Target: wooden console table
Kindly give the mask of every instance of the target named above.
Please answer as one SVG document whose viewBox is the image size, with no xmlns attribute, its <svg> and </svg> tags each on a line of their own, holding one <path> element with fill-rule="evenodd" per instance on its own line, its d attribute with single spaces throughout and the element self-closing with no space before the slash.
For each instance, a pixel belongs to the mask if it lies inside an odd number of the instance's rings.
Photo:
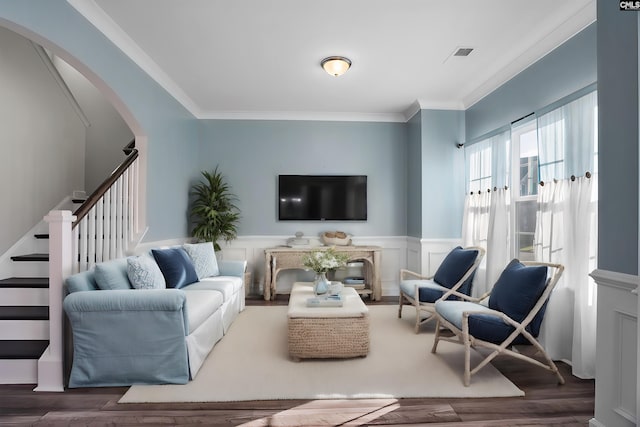
<svg viewBox="0 0 640 427">
<path fill-rule="evenodd" d="M 325 250 L 330 248 L 326 246 L 302 248 L 292 248 L 285 246 L 265 249 L 265 275 L 264 298 L 266 300 L 274 299 L 277 292 L 276 283 L 278 273 L 283 270 L 292 269 L 306 269 L 302 263 L 302 259 L 305 254 L 317 250 Z M 361 294 L 370 295 L 372 300 L 380 300 L 381 296 L 380 263 L 381 247 L 375 246 L 335 246 L 336 252 L 345 252 L 349 254 L 349 262 L 354 261 L 364 261 L 365 266 L 364 270 L 365 284 L 365 288 L 356 290 Z"/>
</svg>

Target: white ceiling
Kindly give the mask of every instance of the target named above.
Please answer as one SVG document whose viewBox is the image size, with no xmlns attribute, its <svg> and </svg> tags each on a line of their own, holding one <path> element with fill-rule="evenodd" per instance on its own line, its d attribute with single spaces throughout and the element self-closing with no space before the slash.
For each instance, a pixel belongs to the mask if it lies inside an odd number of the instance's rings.
<svg viewBox="0 0 640 427">
<path fill-rule="evenodd" d="M 368 120 L 405 121 L 419 108 L 448 109 L 466 109 L 595 20 L 597 11 L 594 0 L 189 0 L 67 0 L 198 118 Z M 333 55 L 343 55 L 353 60 L 352 68 L 342 77 L 328 76 L 320 66 L 321 59 Z M 467 57 L 451 57 L 457 47 L 471 47 L 475 50 Z"/>
</svg>

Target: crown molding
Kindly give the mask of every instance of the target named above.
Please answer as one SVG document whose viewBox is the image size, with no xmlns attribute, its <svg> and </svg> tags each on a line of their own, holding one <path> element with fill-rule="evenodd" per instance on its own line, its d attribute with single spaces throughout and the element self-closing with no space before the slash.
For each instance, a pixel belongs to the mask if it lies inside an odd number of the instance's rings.
<svg viewBox="0 0 640 427">
<path fill-rule="evenodd" d="M 209 111 L 203 113 L 196 117 L 200 119 L 227 120 L 272 120 L 293 121 L 297 120 L 302 121 L 340 121 L 363 122 L 407 122 L 404 113 L 367 113 L 345 112 L 325 112 L 299 111 Z"/>
</svg>

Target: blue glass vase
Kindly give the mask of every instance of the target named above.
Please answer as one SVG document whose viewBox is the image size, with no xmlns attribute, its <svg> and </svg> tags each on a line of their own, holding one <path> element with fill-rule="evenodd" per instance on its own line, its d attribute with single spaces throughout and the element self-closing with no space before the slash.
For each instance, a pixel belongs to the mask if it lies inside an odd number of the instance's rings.
<svg viewBox="0 0 640 427">
<path fill-rule="evenodd" d="M 319 296 L 325 295 L 329 292 L 330 281 L 326 278 L 326 273 L 322 272 L 316 274 L 314 281 L 314 295 Z"/>
</svg>

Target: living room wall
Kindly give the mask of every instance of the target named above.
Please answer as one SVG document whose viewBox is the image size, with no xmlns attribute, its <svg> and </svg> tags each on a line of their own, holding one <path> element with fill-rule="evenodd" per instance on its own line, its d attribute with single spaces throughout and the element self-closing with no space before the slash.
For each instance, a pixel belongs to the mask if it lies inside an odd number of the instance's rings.
<svg viewBox="0 0 640 427">
<path fill-rule="evenodd" d="M 194 171 L 194 180 L 199 179 L 198 174 L 200 170 L 213 170 L 218 164 L 239 199 L 238 205 L 242 213 L 238 234 L 245 236 L 292 235 L 298 230 L 307 235 L 316 236 L 323 231 L 339 229 L 357 236 L 405 236 L 407 231 L 406 184 L 407 132 L 405 123 L 354 122 L 229 120 L 202 120 L 201 125 L 202 136 L 199 153 L 198 170 Z M 277 178 L 278 174 L 360 174 L 368 176 L 368 220 L 351 222 L 294 222 L 277 220 Z"/>
<path fill-rule="evenodd" d="M 466 128 L 466 141 L 471 141 L 555 102 L 597 81 L 596 37 L 597 33 L 596 23 L 593 23 L 548 54 L 527 68 L 497 89 L 466 110 L 465 116 Z"/>
<path fill-rule="evenodd" d="M 599 155 L 599 177 L 598 232 L 598 268 L 635 275 L 640 271 L 639 245 L 639 141 L 639 59 L 640 17 L 637 12 L 622 11 L 609 2 L 598 1 L 598 19 L 600 23 L 597 44 L 598 53 Z"/>
<path fill-rule="evenodd" d="M 465 120 L 464 111 L 442 110 L 421 110 L 421 168 L 422 202 L 421 206 L 422 238 L 435 239 L 460 238 L 461 234 L 464 203 L 465 175 L 464 162 L 464 152 L 455 145 L 463 141 Z"/>
</svg>

